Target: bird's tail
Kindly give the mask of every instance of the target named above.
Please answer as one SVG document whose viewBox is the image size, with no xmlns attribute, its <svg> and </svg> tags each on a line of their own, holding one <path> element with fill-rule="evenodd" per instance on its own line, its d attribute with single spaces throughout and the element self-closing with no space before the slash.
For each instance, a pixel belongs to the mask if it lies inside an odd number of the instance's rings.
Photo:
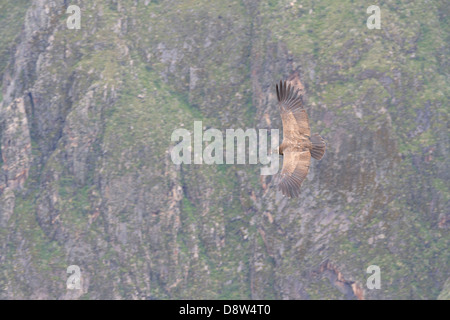
<svg viewBox="0 0 450 320">
<path fill-rule="evenodd" d="M 312 147 L 311 151 L 311 155 L 314 159 L 319 160 L 321 160 L 325 153 L 326 145 L 324 140 L 321 136 L 317 134 L 313 134 L 311 138 Z"/>
</svg>

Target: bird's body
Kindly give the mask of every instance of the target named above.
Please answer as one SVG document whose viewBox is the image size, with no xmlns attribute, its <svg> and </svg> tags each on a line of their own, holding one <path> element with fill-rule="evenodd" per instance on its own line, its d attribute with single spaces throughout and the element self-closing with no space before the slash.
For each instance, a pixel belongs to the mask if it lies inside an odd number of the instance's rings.
<svg viewBox="0 0 450 320">
<path fill-rule="evenodd" d="M 282 82 L 276 86 L 278 103 L 283 125 L 283 140 L 277 152 L 283 156 L 283 165 L 281 173 L 279 177 L 279 188 L 285 196 L 292 197 L 298 197 L 301 185 L 307 174 L 310 166 L 311 157 L 320 160 L 323 156 L 325 152 L 325 142 L 317 133 L 311 136 L 308 117 L 306 111 L 303 107 L 302 96 L 298 94 L 299 90 L 295 91 L 294 87 L 288 86 L 286 82 Z"/>
</svg>

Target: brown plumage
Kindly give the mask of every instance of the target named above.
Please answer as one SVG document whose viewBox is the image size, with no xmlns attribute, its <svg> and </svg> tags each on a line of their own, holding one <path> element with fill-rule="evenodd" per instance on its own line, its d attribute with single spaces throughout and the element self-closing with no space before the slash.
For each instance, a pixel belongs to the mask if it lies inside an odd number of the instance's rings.
<svg viewBox="0 0 450 320">
<path fill-rule="evenodd" d="M 320 135 L 316 134 L 311 136 L 308 117 L 303 105 L 302 98 L 298 89 L 296 90 L 285 82 L 280 81 L 276 86 L 278 105 L 282 120 L 283 128 L 283 141 L 279 148 L 278 153 L 283 156 L 283 165 L 278 184 L 279 188 L 284 195 L 291 198 L 296 197 L 300 194 L 300 188 L 303 181 L 306 177 L 309 169 L 311 156 L 319 161 L 324 156 L 326 144 Z"/>
</svg>

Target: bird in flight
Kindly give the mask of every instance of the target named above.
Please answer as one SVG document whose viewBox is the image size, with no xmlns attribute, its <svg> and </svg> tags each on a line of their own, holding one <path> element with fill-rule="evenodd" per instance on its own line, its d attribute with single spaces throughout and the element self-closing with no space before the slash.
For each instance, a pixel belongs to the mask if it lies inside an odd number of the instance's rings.
<svg viewBox="0 0 450 320">
<path fill-rule="evenodd" d="M 283 195 L 290 198 L 297 197 L 300 193 L 300 188 L 303 181 L 306 178 L 312 157 L 317 160 L 321 160 L 324 155 L 326 146 L 325 142 L 321 136 L 315 133 L 311 137 L 308 117 L 303 105 L 302 96 L 299 92 L 299 89 L 295 90 L 294 86 L 287 86 L 287 81 L 281 82 L 276 86 L 278 105 L 282 120 L 283 130 L 283 140 L 278 149 L 278 154 L 283 156 L 283 164 L 281 173 L 279 176 L 278 185 Z"/>
</svg>

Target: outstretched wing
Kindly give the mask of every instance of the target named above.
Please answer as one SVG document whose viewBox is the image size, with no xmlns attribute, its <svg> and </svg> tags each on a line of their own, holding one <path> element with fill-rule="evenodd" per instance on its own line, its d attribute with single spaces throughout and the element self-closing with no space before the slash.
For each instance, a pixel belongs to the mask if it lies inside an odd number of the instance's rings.
<svg viewBox="0 0 450 320">
<path fill-rule="evenodd" d="M 283 194 L 284 195 L 291 198 L 296 197 L 300 194 L 300 188 L 303 181 L 305 179 L 309 169 L 310 161 L 311 156 L 309 151 L 305 151 L 301 152 L 285 152 L 283 155 L 283 165 L 281 173 L 279 177 L 279 181 L 278 185 Z"/>
<path fill-rule="evenodd" d="M 278 103 L 283 125 L 283 139 L 290 141 L 297 141 L 300 137 L 305 135 L 309 137 L 310 135 L 310 130 L 308 117 L 303 105 L 302 96 L 299 92 L 299 89 L 295 90 L 295 88 L 286 82 L 279 81 L 281 83 L 276 85 L 277 96 L 279 103 Z"/>
</svg>

